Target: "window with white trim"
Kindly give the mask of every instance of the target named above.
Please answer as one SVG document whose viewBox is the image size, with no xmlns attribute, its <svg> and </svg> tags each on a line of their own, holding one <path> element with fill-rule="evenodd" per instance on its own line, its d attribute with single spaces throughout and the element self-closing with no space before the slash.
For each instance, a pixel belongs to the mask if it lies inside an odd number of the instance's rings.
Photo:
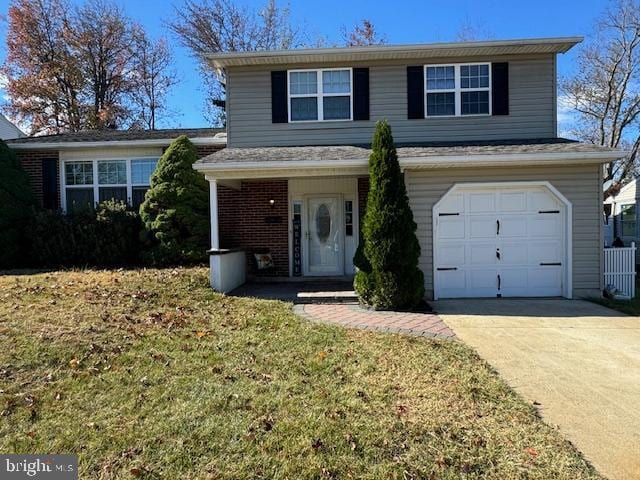
<svg viewBox="0 0 640 480">
<path fill-rule="evenodd" d="M 622 236 L 636 236 L 636 204 L 625 204 L 621 206 L 621 212 L 620 216 L 621 220 L 621 232 Z"/>
<path fill-rule="evenodd" d="M 150 185 L 150 178 L 157 165 L 158 159 L 153 158 L 117 159 L 91 160 L 71 160 L 63 162 L 63 190 L 64 200 L 63 204 L 67 212 L 83 208 L 93 208 L 96 204 L 109 200 L 115 200 L 125 202 L 137 210 L 141 204 Z"/>
<path fill-rule="evenodd" d="M 334 68 L 332 69 L 306 70 L 288 70 L 289 122 L 352 120 L 352 68 Z"/>
<path fill-rule="evenodd" d="M 490 64 L 486 63 L 474 64 L 425 65 L 424 69 L 425 79 L 425 117 L 451 116 L 490 115 L 491 111 L 491 83 Z"/>
</svg>

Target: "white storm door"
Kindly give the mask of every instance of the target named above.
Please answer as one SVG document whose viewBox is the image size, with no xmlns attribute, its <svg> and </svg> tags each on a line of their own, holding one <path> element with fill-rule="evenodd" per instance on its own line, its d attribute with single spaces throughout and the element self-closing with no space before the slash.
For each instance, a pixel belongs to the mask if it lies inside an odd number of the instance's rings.
<svg viewBox="0 0 640 480">
<path fill-rule="evenodd" d="M 324 195 L 307 198 L 306 235 L 305 275 L 344 275 L 344 237 L 341 204 L 341 195 Z"/>
</svg>

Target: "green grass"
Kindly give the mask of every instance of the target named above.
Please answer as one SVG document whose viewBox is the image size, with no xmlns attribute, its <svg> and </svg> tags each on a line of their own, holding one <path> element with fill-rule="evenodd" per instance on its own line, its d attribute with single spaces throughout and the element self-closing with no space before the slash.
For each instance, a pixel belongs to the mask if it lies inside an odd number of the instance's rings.
<svg viewBox="0 0 640 480">
<path fill-rule="evenodd" d="M 589 300 L 615 310 L 634 316 L 640 316 L 640 296 L 636 296 L 636 297 L 630 300 L 618 300 L 603 298 L 594 298 Z M 640 292 L 640 282 L 636 282 L 636 292 Z"/>
<path fill-rule="evenodd" d="M 209 290 L 205 268 L 167 270 L 60 272 L 0 277 L 0 452 L 78 453 L 81 479 L 149 478 L 154 479 L 427 479 L 487 478 L 566 479 L 601 478 L 557 431 L 542 422 L 533 408 L 517 396 L 475 353 L 459 342 L 436 341 L 311 324 L 294 316 L 288 303 L 224 297 Z"/>
</svg>

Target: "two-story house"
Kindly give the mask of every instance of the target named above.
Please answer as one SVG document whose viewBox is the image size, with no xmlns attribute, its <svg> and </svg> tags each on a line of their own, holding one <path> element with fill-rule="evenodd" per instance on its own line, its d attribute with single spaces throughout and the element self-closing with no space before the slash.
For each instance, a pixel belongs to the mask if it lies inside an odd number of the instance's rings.
<svg viewBox="0 0 640 480">
<path fill-rule="evenodd" d="M 602 164 L 622 156 L 619 151 L 557 138 L 557 86 L 556 57 L 581 41 L 580 37 L 519 40 L 234 53 L 210 55 L 210 64 L 227 79 L 227 148 L 200 159 L 195 166 L 210 181 L 212 223 L 211 280 L 213 287 L 226 292 L 244 281 L 246 272 L 253 276 L 300 277 L 342 277 L 354 274 L 353 260 L 367 196 L 369 148 L 376 120 L 387 119 L 392 127 L 421 246 L 420 264 L 428 297 L 562 296 L 567 298 L 601 294 L 602 288 Z"/>
</svg>

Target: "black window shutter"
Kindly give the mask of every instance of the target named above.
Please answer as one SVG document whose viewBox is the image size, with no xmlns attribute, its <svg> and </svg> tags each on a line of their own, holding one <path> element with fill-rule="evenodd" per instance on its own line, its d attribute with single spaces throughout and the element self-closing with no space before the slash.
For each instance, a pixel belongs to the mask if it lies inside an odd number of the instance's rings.
<svg viewBox="0 0 640 480">
<path fill-rule="evenodd" d="M 369 120 L 370 116 L 369 109 L 369 68 L 353 68 L 353 89 L 354 93 L 353 104 L 353 120 Z"/>
<path fill-rule="evenodd" d="M 492 115 L 509 115 L 509 64 L 506 62 L 492 63 Z"/>
<path fill-rule="evenodd" d="M 407 66 L 407 95 L 408 119 L 419 119 L 425 117 L 424 106 L 424 97 L 425 93 L 424 84 L 424 70 L 422 66 Z"/>
<path fill-rule="evenodd" d="M 288 109 L 287 86 L 287 70 L 282 71 L 271 71 L 272 115 L 272 123 L 288 123 Z"/>
<path fill-rule="evenodd" d="M 58 209 L 58 180 L 59 182 L 57 163 L 57 159 L 53 158 L 42 159 L 42 183 L 43 205 L 44 208 L 54 210 Z"/>
</svg>

